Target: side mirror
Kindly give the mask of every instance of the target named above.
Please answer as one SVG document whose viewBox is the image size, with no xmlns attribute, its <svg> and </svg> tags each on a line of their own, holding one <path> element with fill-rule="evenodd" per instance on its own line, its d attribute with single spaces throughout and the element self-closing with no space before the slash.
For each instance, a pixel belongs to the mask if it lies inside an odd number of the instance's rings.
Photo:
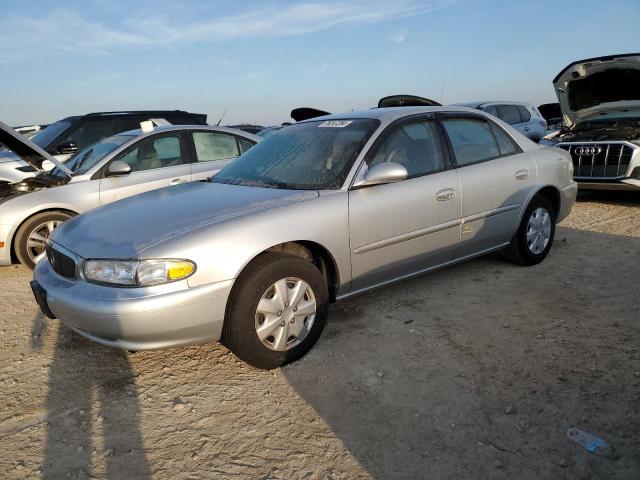
<svg viewBox="0 0 640 480">
<path fill-rule="evenodd" d="M 116 160 L 111 163 L 108 168 L 107 176 L 123 176 L 127 175 L 131 173 L 131 166 L 127 163 L 121 160 Z"/>
<path fill-rule="evenodd" d="M 375 165 L 367 170 L 363 179 L 355 183 L 353 187 L 362 187 L 399 182 L 406 179 L 408 175 L 406 168 L 402 165 L 392 162 L 383 162 Z"/>
<path fill-rule="evenodd" d="M 75 153 L 78 149 L 78 145 L 73 142 L 69 141 L 70 142 L 66 142 L 59 144 L 56 148 L 57 152 L 60 154 L 71 154 Z"/>
</svg>

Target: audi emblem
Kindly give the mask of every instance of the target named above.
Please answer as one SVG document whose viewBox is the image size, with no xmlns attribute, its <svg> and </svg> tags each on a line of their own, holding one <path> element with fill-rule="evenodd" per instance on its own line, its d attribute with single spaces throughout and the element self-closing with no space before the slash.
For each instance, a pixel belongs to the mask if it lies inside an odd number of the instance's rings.
<svg viewBox="0 0 640 480">
<path fill-rule="evenodd" d="M 574 151 L 576 155 L 583 156 L 593 156 L 597 155 L 602 152 L 602 147 L 598 146 L 578 146 Z"/>
</svg>

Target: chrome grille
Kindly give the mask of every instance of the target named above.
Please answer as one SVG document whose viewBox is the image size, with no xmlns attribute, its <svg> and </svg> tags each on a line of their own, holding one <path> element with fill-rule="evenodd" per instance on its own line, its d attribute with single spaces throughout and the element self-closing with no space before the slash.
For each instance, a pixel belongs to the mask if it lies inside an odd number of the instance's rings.
<svg viewBox="0 0 640 480">
<path fill-rule="evenodd" d="M 614 179 L 625 177 L 632 157 L 636 147 L 626 142 L 591 142 L 585 143 L 571 142 L 569 143 L 561 143 L 556 146 L 567 150 L 571 155 L 574 168 L 574 178 L 579 179 L 597 179 L 601 180 Z"/>
<path fill-rule="evenodd" d="M 49 243 L 46 246 L 46 252 L 47 258 L 54 271 L 63 277 L 72 279 L 76 277 L 76 264 L 74 259 L 66 255 L 58 250 Z"/>
</svg>

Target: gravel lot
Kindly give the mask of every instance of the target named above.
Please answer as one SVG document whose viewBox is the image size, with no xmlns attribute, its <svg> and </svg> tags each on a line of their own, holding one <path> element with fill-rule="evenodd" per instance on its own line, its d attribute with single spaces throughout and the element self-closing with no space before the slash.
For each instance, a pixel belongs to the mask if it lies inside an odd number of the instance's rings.
<svg viewBox="0 0 640 480">
<path fill-rule="evenodd" d="M 358 297 L 333 307 L 323 338 L 306 358 L 281 370 L 265 373 L 242 364 L 221 345 L 209 345 L 133 355 L 92 344 L 40 315 L 27 285 L 31 273 L 20 267 L 0 268 L 0 478 L 142 478 L 201 479 L 210 478 L 292 479 L 376 478 L 527 479 L 640 479 L 640 195 L 593 194 L 582 198 L 558 231 L 554 247 L 544 264 L 526 269 L 491 256 Z M 621 459 L 613 460 L 590 454 L 566 438 L 568 427 L 577 427 L 601 436 L 617 447 Z"/>
</svg>

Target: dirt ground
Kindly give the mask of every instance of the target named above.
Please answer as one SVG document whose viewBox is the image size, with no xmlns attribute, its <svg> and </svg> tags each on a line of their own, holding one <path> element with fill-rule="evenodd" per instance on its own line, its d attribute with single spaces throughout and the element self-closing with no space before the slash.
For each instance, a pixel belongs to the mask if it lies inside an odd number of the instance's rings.
<svg viewBox="0 0 640 480">
<path fill-rule="evenodd" d="M 558 228 L 555 246 L 544 263 L 532 268 L 517 267 L 491 256 L 373 292 L 332 307 L 328 326 L 316 347 L 302 361 L 273 372 L 257 371 L 238 361 L 223 347 L 215 344 L 164 351 L 129 354 L 90 343 L 40 315 L 27 285 L 31 273 L 20 267 L 0 268 L 0 478 L 216 479 L 221 478 L 280 479 L 640 479 L 640 195 L 593 194 L 580 199 L 570 217 Z M 622 456 L 617 460 L 598 457 L 567 439 L 565 431 L 574 426 L 604 437 Z"/>
</svg>

